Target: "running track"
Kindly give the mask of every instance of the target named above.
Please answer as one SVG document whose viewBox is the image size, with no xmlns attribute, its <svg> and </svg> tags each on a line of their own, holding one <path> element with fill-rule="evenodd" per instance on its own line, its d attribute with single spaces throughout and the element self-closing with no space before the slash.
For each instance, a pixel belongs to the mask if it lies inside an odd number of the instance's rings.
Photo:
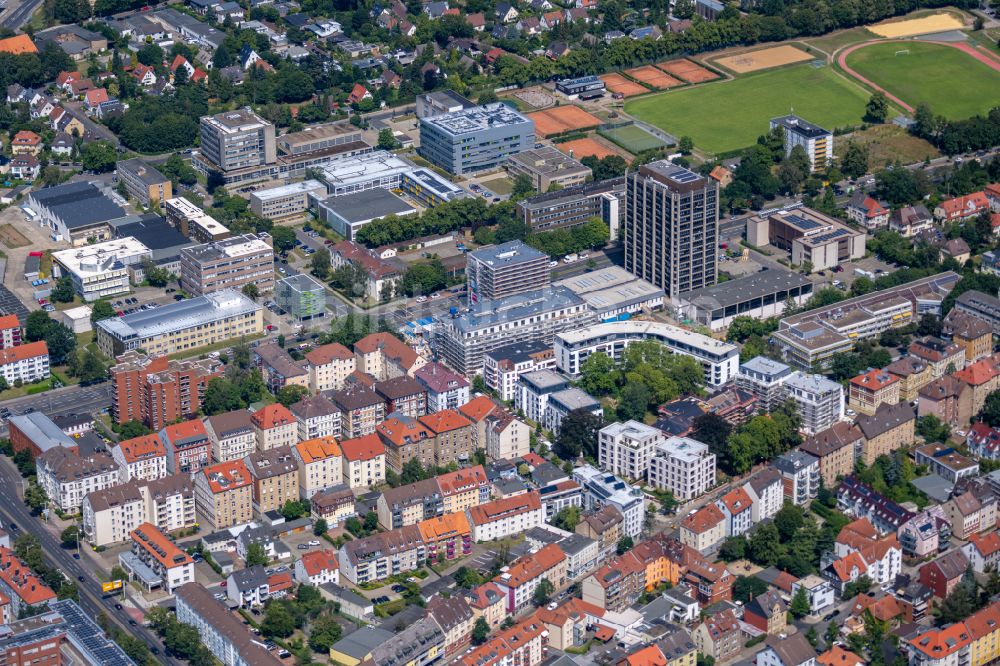
<svg viewBox="0 0 1000 666">
<path fill-rule="evenodd" d="M 847 56 L 856 50 L 873 44 L 890 42 L 891 43 L 913 43 L 913 40 L 903 40 L 874 40 L 847 47 L 837 54 L 837 63 L 847 73 L 871 88 L 883 92 L 887 98 L 900 106 L 910 114 L 916 110 L 910 105 L 860 74 L 847 65 Z M 925 41 L 921 43 L 929 43 L 956 48 L 995 70 L 1000 72 L 1000 61 L 972 47 L 966 43 L 959 43 L 932 41 Z"/>
</svg>

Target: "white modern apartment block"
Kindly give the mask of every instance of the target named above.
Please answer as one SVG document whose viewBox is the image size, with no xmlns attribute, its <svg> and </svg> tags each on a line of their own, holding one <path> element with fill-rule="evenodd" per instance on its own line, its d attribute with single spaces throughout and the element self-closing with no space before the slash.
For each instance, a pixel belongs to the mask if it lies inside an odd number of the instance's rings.
<svg viewBox="0 0 1000 666">
<path fill-rule="evenodd" d="M 170 595 L 177 588 L 194 580 L 194 562 L 191 556 L 177 546 L 153 525 L 147 522 L 137 527 L 131 534 L 132 547 L 130 552 L 120 554 L 119 561 L 127 571 L 131 571 L 134 577 L 141 581 L 147 589 L 159 586 Z M 137 560 L 159 577 L 158 583 L 139 575 L 136 571 Z"/>
<path fill-rule="evenodd" d="M 598 436 L 599 458 L 599 467 L 616 475 L 635 480 L 644 480 L 650 467 L 650 461 L 658 444 L 666 441 L 665 435 L 659 429 L 631 420 L 624 423 L 614 423 L 601 429 Z"/>
<path fill-rule="evenodd" d="M 568 387 L 570 383 L 566 378 L 551 370 L 539 370 L 521 375 L 515 396 L 515 408 L 522 410 L 526 418 L 540 424 L 544 419 L 549 396 Z"/>
<path fill-rule="evenodd" d="M 551 345 L 538 341 L 534 341 L 501 347 L 485 354 L 483 375 L 486 386 L 497 392 L 501 400 L 512 402 L 515 398 L 519 377 L 526 373 L 539 370 L 555 370 L 556 365 Z"/>
<path fill-rule="evenodd" d="M 75 291 L 87 302 L 128 293 L 130 289 L 130 278 L 129 271 L 137 269 L 144 260 L 152 258 L 152 252 L 147 246 L 132 237 L 97 243 L 51 253 L 56 269 L 54 277 L 69 275 Z"/>
<path fill-rule="evenodd" d="M 833 156 L 833 135 L 831 131 L 822 128 L 795 115 L 788 115 L 771 119 L 769 128 L 781 127 L 784 135 L 784 147 L 786 156 L 791 154 L 794 147 L 799 146 L 803 148 L 809 158 L 813 171 L 825 169 L 832 162 Z"/>
<path fill-rule="evenodd" d="M 751 516 L 752 522 L 756 523 L 771 518 L 779 512 L 784 502 L 784 486 L 781 474 L 775 468 L 768 468 L 752 476 L 744 485 L 744 489 L 750 497 L 753 504 Z"/>
<path fill-rule="evenodd" d="M 162 478 L 158 480 L 141 486 L 140 491 L 144 498 L 146 519 L 160 530 L 166 533 L 192 528 L 197 524 L 196 505 L 194 484 L 189 475 L 179 474 Z"/>
<path fill-rule="evenodd" d="M 129 540 L 131 531 L 147 521 L 144 498 L 137 483 L 126 483 L 88 494 L 84 499 L 82 506 L 82 518 L 83 538 L 94 547 L 101 547 L 116 543 L 123 543 Z"/>
<path fill-rule="evenodd" d="M 119 466 L 123 483 L 135 479 L 142 481 L 154 481 L 167 475 L 167 455 L 165 446 L 156 433 L 123 441 L 111 449 L 112 457 Z"/>
<path fill-rule="evenodd" d="M 721 386 L 736 377 L 739 365 L 739 351 L 736 345 L 671 325 L 653 321 L 627 320 L 574 328 L 555 335 L 554 348 L 558 370 L 572 376 L 578 376 L 582 365 L 590 354 L 601 352 L 612 358 L 617 363 L 621 361 L 624 351 L 632 342 L 654 340 L 668 347 L 671 352 L 692 357 L 704 367 L 706 385 Z"/>
<path fill-rule="evenodd" d="M 740 365 L 736 380 L 737 387 L 752 393 L 757 399 L 757 406 L 764 412 L 768 412 L 785 400 L 785 382 L 793 373 L 792 369 L 785 364 L 760 355 Z"/>
<path fill-rule="evenodd" d="M 773 464 L 782 477 L 785 497 L 790 500 L 796 505 L 802 505 L 809 500 L 817 497 L 820 480 L 820 472 L 819 459 L 812 455 L 798 450 L 793 450 L 778 457 Z"/>
<path fill-rule="evenodd" d="M 716 455 L 710 452 L 708 446 L 693 439 L 682 437 L 672 437 L 657 443 L 649 464 L 649 484 L 659 489 L 671 492 L 678 501 L 685 501 L 701 496 L 714 486 L 716 474 Z"/>
<path fill-rule="evenodd" d="M 64 512 L 73 513 L 80 510 L 84 497 L 93 492 L 101 490 L 120 483 L 120 472 L 113 459 L 105 454 L 95 454 L 84 458 L 62 448 L 53 448 L 41 454 L 36 460 L 38 484 L 45 490 L 49 500 Z"/>
<path fill-rule="evenodd" d="M 588 464 L 574 469 L 572 478 L 584 488 L 584 509 L 588 511 L 610 505 L 617 508 L 624 518 L 623 525 L 624 534 L 637 541 L 642 531 L 645 514 L 645 509 L 642 490 L 638 487 L 630 485 L 614 475 L 597 469 Z"/>
<path fill-rule="evenodd" d="M 50 377 L 50 360 L 47 345 L 43 340 L 4 348 L 0 348 L 0 374 L 6 381 L 9 386 L 13 386 L 16 382 L 30 383 Z"/>
<path fill-rule="evenodd" d="M 808 435 L 817 434 L 843 419 L 845 397 L 842 385 L 819 375 L 808 374 L 796 371 L 784 381 L 787 397 L 795 401 L 802 421 L 801 430 Z"/>
<path fill-rule="evenodd" d="M 524 494 L 500 499 L 473 506 L 467 509 L 467 515 L 471 524 L 473 540 L 477 542 L 490 541 L 525 532 L 544 523 L 545 515 L 538 493 L 533 491 Z"/>
</svg>

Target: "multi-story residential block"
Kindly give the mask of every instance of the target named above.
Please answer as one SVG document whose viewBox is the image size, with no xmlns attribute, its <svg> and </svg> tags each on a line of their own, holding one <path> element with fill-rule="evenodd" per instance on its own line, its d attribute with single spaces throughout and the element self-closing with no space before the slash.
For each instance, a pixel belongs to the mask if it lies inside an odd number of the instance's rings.
<svg viewBox="0 0 1000 666">
<path fill-rule="evenodd" d="M 335 527 L 347 519 L 357 514 L 354 494 L 348 486 L 342 484 L 314 494 L 310 500 L 311 514 L 316 520 L 322 518 Z"/>
<path fill-rule="evenodd" d="M 716 505 L 721 511 L 725 518 L 725 532 L 727 537 L 738 536 L 748 531 L 752 525 L 752 499 L 742 487 L 738 487 L 729 491 L 716 501 Z"/>
<path fill-rule="evenodd" d="M 330 549 L 315 550 L 305 553 L 294 565 L 294 577 L 297 582 L 318 587 L 327 583 L 339 584 L 339 565 L 336 552 Z"/>
<path fill-rule="evenodd" d="M 341 433 L 341 410 L 324 395 L 306 396 L 297 403 L 292 404 L 289 408 L 297 423 L 297 434 L 299 440 L 305 440 L 326 437 L 339 437 Z"/>
<path fill-rule="evenodd" d="M 410 419 L 403 417 L 392 417 L 376 425 L 376 432 L 385 447 L 386 457 L 386 465 L 397 473 L 401 473 L 404 466 L 411 460 L 417 459 L 424 468 L 435 467 L 434 436 L 433 431 L 417 419 Z"/>
<path fill-rule="evenodd" d="M 192 419 L 187 421 L 166 426 L 159 431 L 158 436 L 164 444 L 167 452 L 167 470 L 169 474 L 188 473 L 196 473 L 211 461 L 212 445 L 203 422 L 197 419 Z"/>
<path fill-rule="evenodd" d="M 492 461 L 511 460 L 525 456 L 530 451 L 530 428 L 525 422 L 505 410 L 496 412 L 486 417 L 486 434 L 485 449 L 488 459 Z"/>
<path fill-rule="evenodd" d="M 116 358 L 127 351 L 142 349 L 150 355 L 166 355 L 259 334 L 263 331 L 263 307 L 238 292 L 224 290 L 158 307 L 153 310 L 141 311 L 100 321 L 95 326 L 96 341 L 101 351 L 109 357 Z"/>
<path fill-rule="evenodd" d="M 908 348 L 909 354 L 929 364 L 932 369 L 933 378 L 937 379 L 956 370 L 964 367 L 966 363 L 966 353 L 962 346 L 955 342 L 949 342 L 939 338 L 925 337 L 913 341 Z"/>
<path fill-rule="evenodd" d="M 232 235 L 229 229 L 207 214 L 200 208 L 183 197 L 175 197 L 164 202 L 164 209 L 166 220 L 184 236 L 197 243 L 206 243 L 227 238 Z"/>
<path fill-rule="evenodd" d="M 434 164 L 453 174 L 458 175 L 494 168 L 504 164 L 508 158 L 532 147 L 535 141 L 534 122 L 504 104 L 494 103 L 420 119 L 420 155 Z"/>
<path fill-rule="evenodd" d="M 56 594 L 9 548 L 0 545 L 0 591 L 10 606 L 9 610 L 11 618 L 19 617 L 22 611 L 32 607 L 44 607 L 47 603 L 56 601 Z"/>
<path fill-rule="evenodd" d="M 789 155 L 796 146 L 802 147 L 809 158 L 813 171 L 819 171 L 824 169 L 833 161 L 833 133 L 807 121 L 796 115 L 788 115 L 771 119 L 770 126 L 772 130 L 780 127 L 784 136 L 785 155 Z"/>
<path fill-rule="evenodd" d="M 869 486 L 859 481 L 853 475 L 845 478 L 837 488 L 838 508 L 848 514 L 857 518 L 867 518 L 880 533 L 896 533 L 901 526 L 909 521 L 914 517 L 914 513 L 880 495 Z"/>
<path fill-rule="evenodd" d="M 512 344 L 537 342 L 550 343 L 557 333 L 577 330 L 595 323 L 596 315 L 586 301 L 566 287 L 557 286 L 518 294 L 494 300 L 482 299 L 459 316 L 440 319 L 435 344 L 450 367 L 464 375 L 478 374 L 482 371 L 485 354 L 500 347 Z"/>
<path fill-rule="evenodd" d="M 23 337 L 21 324 L 16 315 L 10 314 L 0 316 L 0 349 L 4 349 L 22 344 Z"/>
<path fill-rule="evenodd" d="M 292 501 L 297 502 L 300 498 L 300 467 L 292 448 L 288 446 L 281 446 L 262 451 L 254 451 L 245 458 L 244 462 L 249 471 L 252 481 L 253 510 L 260 516 L 270 511 L 281 511 L 287 502 Z"/>
<path fill-rule="evenodd" d="M 583 514 L 576 528 L 576 533 L 596 541 L 598 546 L 599 560 L 605 560 L 615 551 L 617 543 L 624 534 L 624 517 L 619 509 L 613 505 L 607 505 L 593 512 Z"/>
<path fill-rule="evenodd" d="M 252 350 L 252 358 L 254 365 L 259 368 L 266 385 L 271 392 L 276 393 L 282 388 L 289 385 L 308 387 L 309 381 L 308 373 L 303 362 L 296 362 L 285 349 L 274 343 L 260 345 Z"/>
<path fill-rule="evenodd" d="M 379 382 L 390 378 L 403 375 L 413 376 L 416 371 L 426 363 L 427 359 L 420 355 L 412 348 L 397 337 L 387 333 L 373 333 L 359 340 L 354 346 L 356 361 L 356 369 L 372 376 Z"/>
<path fill-rule="evenodd" d="M 553 394 L 569 387 L 569 380 L 563 376 L 551 370 L 538 370 L 524 373 L 520 376 L 515 394 L 514 404 L 515 408 L 522 411 L 526 418 L 539 423 L 543 421 L 549 397 Z"/>
<path fill-rule="evenodd" d="M 932 443 L 917 447 L 913 452 L 914 460 L 917 465 L 923 465 L 928 467 L 931 473 L 935 474 L 947 480 L 953 484 L 957 484 L 962 478 L 973 478 L 979 476 L 979 462 L 958 453 L 953 447 Z"/>
<path fill-rule="evenodd" d="M 215 462 L 222 462 L 243 458 L 256 449 L 257 438 L 254 429 L 251 413 L 244 409 L 211 416 L 205 419 L 204 423 L 212 445 L 212 457 Z"/>
<path fill-rule="evenodd" d="M 739 621 L 732 610 L 728 609 L 708 617 L 692 632 L 692 637 L 699 653 L 713 658 L 721 663 L 732 659 L 738 654 L 742 646 L 742 634 Z"/>
<path fill-rule="evenodd" d="M 599 467 L 619 476 L 634 480 L 644 479 L 651 470 L 651 460 L 659 445 L 666 441 L 663 432 L 657 429 L 635 421 L 606 425 L 598 433 Z"/>
<path fill-rule="evenodd" d="M 215 359 L 169 359 L 165 356 L 151 357 L 136 351 L 128 351 L 118 357 L 118 362 L 110 370 L 113 397 L 112 404 L 112 416 L 118 424 L 137 419 L 156 431 L 180 418 L 189 418 L 198 413 L 204 393 L 210 380 L 223 374 L 224 365 Z"/>
<path fill-rule="evenodd" d="M 239 666 L 253 664 L 257 666 L 279 666 L 283 663 L 270 653 L 247 632 L 244 625 L 232 614 L 224 604 L 214 598 L 208 590 L 199 583 L 192 582 L 179 587 L 175 592 L 177 618 L 179 622 L 195 627 L 201 637 L 201 641 L 224 666 Z"/>
<path fill-rule="evenodd" d="M 366 488 L 381 484 L 385 481 L 386 460 L 386 450 L 378 434 L 371 434 L 359 438 L 342 440 L 340 444 L 343 454 L 343 471 L 344 481 L 352 488 Z"/>
<path fill-rule="evenodd" d="M 93 492 L 117 485 L 121 482 L 119 467 L 110 455 L 98 453 L 87 456 L 79 456 L 62 447 L 50 449 L 35 458 L 38 484 L 45 490 L 50 502 L 65 513 L 74 513 L 80 510 L 84 497 Z"/>
<path fill-rule="evenodd" d="M 83 247 L 57 251 L 52 253 L 53 277 L 69 276 L 75 292 L 88 302 L 128 293 L 130 289 L 130 272 L 139 268 L 144 261 L 151 259 L 152 255 L 148 247 L 133 237 L 127 237 L 121 239 L 104 241 Z"/>
<path fill-rule="evenodd" d="M 768 413 L 785 399 L 784 383 L 793 373 L 791 368 L 784 364 L 765 357 L 759 356 L 741 364 L 736 379 L 736 386 L 749 392 L 757 397 L 757 403 L 761 410 Z"/>
<path fill-rule="evenodd" d="M 344 480 L 343 469 L 342 451 L 336 440 L 331 436 L 301 441 L 292 447 L 298 470 L 298 489 L 302 498 L 311 499 L 316 493 L 341 484 Z"/>
<path fill-rule="evenodd" d="M 418 526 L 411 525 L 347 542 L 341 548 L 338 554 L 342 576 L 355 585 L 382 579 L 419 568 L 426 558 L 426 550 Z"/>
<path fill-rule="evenodd" d="M 568 583 L 566 556 L 557 544 L 548 544 L 533 554 L 517 560 L 492 580 L 507 598 L 507 612 L 513 615 L 522 612 L 532 601 L 533 594 L 542 580 L 548 580 L 557 591 Z"/>
<path fill-rule="evenodd" d="M 421 521 L 417 525 L 426 548 L 426 553 L 428 560 L 442 562 L 471 555 L 472 547 L 471 528 L 465 512 L 455 512 L 433 517 Z"/>
<path fill-rule="evenodd" d="M 961 549 L 975 571 L 981 573 L 995 569 L 1000 560 L 1000 535 L 995 532 L 985 535 L 975 534 L 971 535 L 968 541 Z"/>
<path fill-rule="evenodd" d="M 514 402 L 519 378 L 526 373 L 541 370 L 555 370 L 556 364 L 552 346 L 540 341 L 528 343 L 518 343 L 501 347 L 489 352 L 484 355 L 483 375 L 486 386 L 497 393 L 500 399 L 509 402 Z"/>
<path fill-rule="evenodd" d="M 703 553 L 713 550 L 727 537 L 727 521 L 726 516 L 716 504 L 709 503 L 695 512 L 684 517 L 680 524 L 680 539 L 681 543 Z"/>
<path fill-rule="evenodd" d="M 718 182 L 663 160 L 644 165 L 627 176 L 627 190 L 624 219 L 625 239 L 625 269 L 663 289 L 671 299 L 682 293 L 715 284 L 717 280 Z"/>
<path fill-rule="evenodd" d="M 760 666 L 817 666 L 817 652 L 803 634 L 794 634 L 786 637 L 776 636 L 769 636 L 766 641 L 766 646 L 763 651 L 758 654 L 757 661 Z"/>
<path fill-rule="evenodd" d="M 972 363 L 991 354 L 993 350 L 993 330 L 990 322 L 978 316 L 954 309 L 943 320 L 942 334 L 948 337 L 953 343 L 958 344 L 965 349 L 966 363 Z"/>
<path fill-rule="evenodd" d="M 445 633 L 445 655 L 460 653 L 468 647 L 470 641 L 475 618 L 472 608 L 463 596 L 455 596 L 446 598 L 439 596 L 434 596 L 426 607 L 428 615 L 433 618 Z"/>
<path fill-rule="evenodd" d="M 90 493 L 84 497 L 81 509 L 83 538 L 95 548 L 127 541 L 132 530 L 147 521 L 144 498 L 139 486 L 139 482 L 132 482 L 108 487 L 103 490 Z"/>
<path fill-rule="evenodd" d="M 545 658 L 547 641 L 546 625 L 538 619 L 537 613 L 505 630 L 499 632 L 485 643 L 460 658 L 458 662 L 461 666 L 474 666 L 488 662 L 495 658 L 496 663 L 519 664 L 525 666 L 539 666 Z"/>
<path fill-rule="evenodd" d="M 0 374 L 9 386 L 32 383 L 50 377 L 50 363 L 48 347 L 45 341 L 37 341 L 0 349 Z"/>
<path fill-rule="evenodd" d="M 948 500 L 943 506 L 944 511 L 950 522 L 952 535 L 959 539 L 968 539 L 971 535 L 987 531 L 995 524 L 997 512 L 997 499 L 990 490 L 985 493 L 980 493 L 969 490 Z"/>
<path fill-rule="evenodd" d="M 119 466 L 121 482 L 127 482 L 134 479 L 142 481 L 154 481 L 167 475 L 167 453 L 165 445 L 155 433 L 122 441 L 116 446 L 111 448 L 111 456 Z"/>
<path fill-rule="evenodd" d="M 864 440 L 859 458 L 867 465 L 871 465 L 879 456 L 891 454 L 895 450 L 908 447 L 915 441 L 916 412 L 908 403 L 898 403 L 894 405 L 882 405 L 872 416 L 862 415 L 855 420 L 863 435 Z"/>
<path fill-rule="evenodd" d="M 262 451 L 282 446 L 293 446 L 298 440 L 298 425 L 296 419 L 288 409 L 278 402 L 266 406 L 252 413 L 251 419 L 255 433 L 258 449 Z"/>
<path fill-rule="evenodd" d="M 800 450 L 813 456 L 819 460 L 820 474 L 824 484 L 828 488 L 834 487 L 839 477 L 850 475 L 854 470 L 855 462 L 861 455 L 864 443 L 863 431 L 856 425 L 847 422 L 839 421 L 828 428 L 811 436 L 801 445 Z"/>
<path fill-rule="evenodd" d="M 820 466 L 819 459 L 812 455 L 795 449 L 775 459 L 773 465 L 782 476 L 785 497 L 797 505 L 802 505 L 817 496 L 820 482 Z"/>
<path fill-rule="evenodd" d="M 876 584 L 881 585 L 894 582 L 902 570 L 902 548 L 895 534 L 880 538 L 871 522 L 866 519 L 859 519 L 842 528 L 835 541 L 835 555 L 839 558 L 844 558 L 853 553 L 860 555 L 864 564 L 862 575 L 866 575 Z"/>
<path fill-rule="evenodd" d="M 425 415 L 428 411 L 427 389 L 413 377 L 405 375 L 376 383 L 372 389 L 385 401 L 385 414 L 397 413 L 412 418 L 418 418 Z"/>
<path fill-rule="evenodd" d="M 476 426 L 457 411 L 450 409 L 430 413 L 417 420 L 432 433 L 435 465 L 441 467 L 447 466 L 451 463 L 461 464 L 471 460 L 475 451 L 476 437 Z"/>
<path fill-rule="evenodd" d="M 890 363 L 885 369 L 894 376 L 899 378 L 899 402 L 916 402 L 919 398 L 919 391 L 934 379 L 933 368 L 930 364 L 915 356 L 908 355 Z"/>
<path fill-rule="evenodd" d="M 118 161 L 116 165 L 116 174 L 130 196 L 147 208 L 172 198 L 172 182 L 155 168 L 143 160 L 138 158 Z"/>
<path fill-rule="evenodd" d="M 503 244 L 485 247 L 467 254 L 466 277 L 470 304 L 486 299 L 498 299 L 517 294 L 544 288 L 550 284 L 549 256 L 527 245 L 523 241 L 515 240 Z"/>
<path fill-rule="evenodd" d="M 171 541 L 155 526 L 147 522 L 139 526 L 131 532 L 132 551 L 119 555 L 119 562 L 129 574 L 131 578 L 140 582 L 149 590 L 158 586 L 170 595 L 180 586 L 194 581 L 194 562 L 190 556 Z M 148 568 L 160 579 L 156 582 L 145 579 L 138 574 L 136 562 Z"/>
<path fill-rule="evenodd" d="M 627 320 L 575 327 L 554 336 L 553 345 L 558 369 L 571 376 L 578 377 L 582 365 L 591 354 L 599 352 L 608 356 L 618 363 L 622 361 L 625 349 L 633 342 L 653 340 L 664 345 L 673 353 L 692 357 L 701 364 L 705 373 L 705 383 L 714 387 L 720 387 L 733 379 L 737 374 L 739 363 L 739 352 L 737 346 L 685 329 L 655 321 Z"/>
<path fill-rule="evenodd" d="M 319 346 L 305 354 L 306 368 L 309 374 L 309 385 L 311 390 L 319 392 L 343 388 L 346 379 L 355 369 L 355 356 L 353 352 L 339 343 L 332 343 L 325 345 Z"/>
<path fill-rule="evenodd" d="M 445 514 L 463 511 L 469 508 L 489 501 L 490 493 L 490 484 L 484 468 L 480 465 L 443 474 L 436 477 L 441 496 L 442 510 Z"/>
<path fill-rule="evenodd" d="M 688 438 L 673 437 L 657 442 L 652 456 L 648 462 L 648 482 L 656 488 L 669 491 L 680 501 L 691 500 L 705 493 L 715 484 L 716 456 L 710 452 L 707 445 Z"/>
<path fill-rule="evenodd" d="M 812 375 L 796 372 L 785 380 L 786 396 L 796 403 L 802 421 L 801 430 L 807 434 L 813 434 L 824 430 L 843 418 L 844 412 L 844 391 L 841 385 L 820 375 Z"/>
<path fill-rule="evenodd" d="M 768 468 L 750 477 L 743 487 L 753 501 L 752 516 L 752 522 L 757 523 L 772 517 L 782 508 L 784 501 L 784 481 L 780 472 L 773 468 Z"/>
<path fill-rule="evenodd" d="M 445 632 L 432 615 L 426 615 L 373 649 L 370 658 L 363 662 L 364 666 L 371 666 L 375 664 L 382 666 L 429 666 L 438 661 L 447 649 Z"/>
<path fill-rule="evenodd" d="M 835 591 L 831 583 L 814 574 L 809 575 L 792 583 L 792 595 L 794 596 L 800 588 L 804 589 L 810 604 L 811 613 L 814 615 L 821 612 L 835 602 Z"/>
<path fill-rule="evenodd" d="M 245 462 L 241 460 L 234 460 L 212 465 L 201 470 L 195 477 L 195 488 L 196 502 L 199 512 L 214 530 L 249 523 L 253 518 L 253 480 Z"/>
<path fill-rule="evenodd" d="M 768 591 L 753 598 L 746 604 L 744 614 L 744 621 L 769 635 L 777 635 L 784 632 L 787 626 L 787 605 L 776 590 L 770 589 Z"/>
<path fill-rule="evenodd" d="M 201 147 L 193 163 L 196 169 L 219 176 L 226 184 L 245 183 L 270 179 L 275 175 L 277 157 L 274 126 L 247 108 L 201 117 L 200 135 Z"/>
<path fill-rule="evenodd" d="M 437 362 L 432 362 L 426 364 L 414 373 L 414 377 L 425 389 L 427 397 L 427 413 L 449 409 L 454 410 L 470 401 L 470 385 L 466 379 Z"/>
<path fill-rule="evenodd" d="M 918 416 L 923 417 L 929 415 L 933 415 L 943 422 L 953 426 L 963 426 L 971 421 L 974 415 L 973 406 L 973 389 L 967 384 L 951 374 L 933 380 L 919 391 L 918 408 Z"/>
<path fill-rule="evenodd" d="M 938 552 L 942 538 L 946 540 L 951 535 L 951 528 L 947 517 L 940 505 L 934 505 L 915 515 L 899 527 L 897 531 L 897 536 L 905 556 L 912 558 L 923 558 Z"/>
<path fill-rule="evenodd" d="M 641 490 L 637 487 L 629 485 L 613 475 L 603 472 L 589 465 L 574 468 L 573 479 L 582 485 L 584 492 L 585 509 L 590 510 L 607 505 L 614 505 L 624 517 L 623 528 L 624 534 L 637 540 L 642 531 L 645 510 Z"/>
<path fill-rule="evenodd" d="M 467 512 L 473 531 L 473 540 L 477 542 L 497 540 L 510 535 L 524 532 L 543 523 L 544 519 L 544 512 L 537 492 L 530 491 L 524 494 L 488 502 L 469 508 Z"/>
<path fill-rule="evenodd" d="M 387 529 L 397 529 L 405 526 L 414 525 L 424 520 L 443 515 L 443 504 L 440 488 L 435 477 L 393 488 L 386 489 L 377 499 L 376 506 L 380 524 Z"/>
<path fill-rule="evenodd" d="M 995 360 L 991 358 L 985 358 L 968 365 L 964 368 L 954 372 L 952 376 L 968 385 L 972 390 L 972 405 L 973 413 L 980 413 L 985 404 L 987 396 L 1000 386 L 1000 373 L 995 364 Z"/>
<path fill-rule="evenodd" d="M 341 436 L 346 439 L 361 437 L 375 432 L 376 426 L 383 422 L 385 418 L 385 403 L 380 396 L 372 390 L 360 385 L 350 385 L 343 389 L 331 391 L 327 394 L 331 401 L 341 411 Z"/>
<path fill-rule="evenodd" d="M 953 549 L 941 555 L 935 559 L 922 565 L 919 570 L 918 577 L 922 584 L 933 590 L 935 597 L 942 600 L 947 598 L 961 581 L 969 566 L 969 561 L 960 549 Z"/>
<path fill-rule="evenodd" d="M 859 188 L 854 193 L 845 208 L 848 219 L 873 231 L 887 227 L 890 221 L 891 211 L 887 204 L 880 202 L 867 194 L 864 190 Z"/>
<path fill-rule="evenodd" d="M 181 249 L 180 260 L 181 269 L 180 280 L 181 287 L 196 295 L 202 295 L 226 289 L 240 290 L 248 284 L 254 284 L 260 293 L 270 293 L 274 286 L 274 255 L 270 237 L 266 234 L 245 234 L 218 241 Z"/>
<path fill-rule="evenodd" d="M 886 370 L 872 369 L 851 379 L 849 386 L 849 403 L 856 412 L 863 414 L 872 415 L 880 405 L 885 404 L 893 405 L 900 401 L 900 379 Z"/>
</svg>

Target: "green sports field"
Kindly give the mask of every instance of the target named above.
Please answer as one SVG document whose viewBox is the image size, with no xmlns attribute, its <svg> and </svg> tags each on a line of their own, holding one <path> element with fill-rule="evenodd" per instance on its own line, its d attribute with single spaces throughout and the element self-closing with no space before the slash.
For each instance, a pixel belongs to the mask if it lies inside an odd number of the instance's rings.
<svg viewBox="0 0 1000 666">
<path fill-rule="evenodd" d="M 1000 73 L 956 48 L 921 42 L 875 44 L 858 49 L 847 56 L 847 65 L 907 103 L 915 107 L 922 102 L 928 104 L 935 113 L 950 118 L 960 119 L 987 112 L 1000 102 Z M 908 50 L 908 54 L 895 55 L 901 50 Z"/>
<path fill-rule="evenodd" d="M 665 145 L 663 141 L 636 125 L 624 125 L 619 127 L 599 130 L 598 133 L 634 154 L 647 150 L 661 147 Z"/>
<path fill-rule="evenodd" d="M 809 63 L 743 75 L 731 80 L 641 97 L 625 104 L 625 111 L 634 117 L 659 127 L 676 136 L 691 136 L 696 147 L 714 153 L 735 150 L 752 145 L 761 134 L 767 133 L 769 119 L 793 112 L 809 121 L 832 130 L 836 127 L 860 124 L 869 95 L 860 85 L 846 79 L 827 66 L 816 68 Z"/>
</svg>

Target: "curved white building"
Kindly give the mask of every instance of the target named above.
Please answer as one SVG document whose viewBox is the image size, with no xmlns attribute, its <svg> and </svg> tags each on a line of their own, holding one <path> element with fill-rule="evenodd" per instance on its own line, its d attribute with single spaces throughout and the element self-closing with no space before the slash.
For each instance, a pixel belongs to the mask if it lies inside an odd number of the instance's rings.
<svg viewBox="0 0 1000 666">
<path fill-rule="evenodd" d="M 739 368 L 739 350 L 735 345 L 664 323 L 632 320 L 600 324 L 556 334 L 554 340 L 554 349 L 558 370 L 573 376 L 579 375 L 581 365 L 591 353 L 603 352 L 617 362 L 621 361 L 622 354 L 630 343 L 640 341 L 655 340 L 665 345 L 674 353 L 690 356 L 701 363 L 705 371 L 705 383 L 711 386 L 721 386 L 735 377 Z"/>
</svg>

